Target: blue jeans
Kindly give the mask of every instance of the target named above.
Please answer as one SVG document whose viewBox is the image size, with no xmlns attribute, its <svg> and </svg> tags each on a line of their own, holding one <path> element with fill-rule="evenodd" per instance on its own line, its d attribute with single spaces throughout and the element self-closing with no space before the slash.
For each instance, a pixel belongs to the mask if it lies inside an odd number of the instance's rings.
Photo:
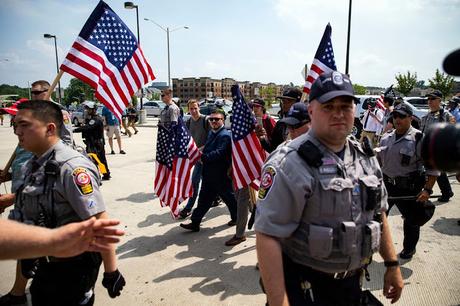
<svg viewBox="0 0 460 306">
<path fill-rule="evenodd" d="M 190 211 L 191 211 L 195 203 L 199 193 L 199 187 L 202 175 L 202 164 L 200 161 L 195 164 L 194 169 L 192 173 L 192 180 L 193 194 L 191 198 L 190 197 L 184 209 Z"/>
</svg>

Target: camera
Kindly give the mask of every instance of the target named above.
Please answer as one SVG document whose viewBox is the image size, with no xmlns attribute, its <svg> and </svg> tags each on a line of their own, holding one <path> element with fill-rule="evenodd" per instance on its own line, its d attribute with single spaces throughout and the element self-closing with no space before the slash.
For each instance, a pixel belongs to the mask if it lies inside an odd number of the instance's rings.
<svg viewBox="0 0 460 306">
<path fill-rule="evenodd" d="M 437 123 L 430 127 L 422 140 L 422 157 L 426 163 L 430 165 L 434 168 L 445 172 L 449 171 L 456 172 L 460 171 L 460 124 Z"/>
</svg>

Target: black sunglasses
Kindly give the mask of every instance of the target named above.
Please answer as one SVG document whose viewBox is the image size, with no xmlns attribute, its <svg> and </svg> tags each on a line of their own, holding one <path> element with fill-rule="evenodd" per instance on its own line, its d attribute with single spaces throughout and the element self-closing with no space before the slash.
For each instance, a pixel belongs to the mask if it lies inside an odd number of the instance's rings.
<svg viewBox="0 0 460 306">
<path fill-rule="evenodd" d="M 208 120 L 212 122 L 216 122 L 222 119 L 223 118 L 208 118 Z"/>
<path fill-rule="evenodd" d="M 39 91 L 40 90 L 32 91 L 31 90 L 31 94 L 36 95 L 38 95 L 48 91 L 48 89 L 46 89 Z"/>
</svg>

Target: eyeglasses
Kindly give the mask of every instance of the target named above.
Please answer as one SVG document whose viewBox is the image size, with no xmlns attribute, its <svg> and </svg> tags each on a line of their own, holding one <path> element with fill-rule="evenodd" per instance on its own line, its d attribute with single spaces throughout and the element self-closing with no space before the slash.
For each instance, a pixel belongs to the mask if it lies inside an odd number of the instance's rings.
<svg viewBox="0 0 460 306">
<path fill-rule="evenodd" d="M 43 93 L 48 91 L 48 89 L 43 89 L 45 90 L 37 90 L 31 91 L 31 94 L 34 95 L 39 95 Z"/>
<path fill-rule="evenodd" d="M 219 122 L 217 121 L 222 120 L 222 118 L 209 118 L 207 119 L 211 122 Z"/>
<path fill-rule="evenodd" d="M 395 113 L 391 116 L 395 119 L 397 118 L 404 119 L 408 117 L 408 115 L 398 114 L 400 113 Z"/>
</svg>

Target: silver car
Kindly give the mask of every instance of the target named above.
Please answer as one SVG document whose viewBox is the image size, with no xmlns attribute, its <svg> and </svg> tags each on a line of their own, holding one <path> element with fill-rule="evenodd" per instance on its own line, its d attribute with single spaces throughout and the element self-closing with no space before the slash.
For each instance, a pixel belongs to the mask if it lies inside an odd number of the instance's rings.
<svg viewBox="0 0 460 306">
<path fill-rule="evenodd" d="M 159 117 L 162 110 L 163 109 L 164 109 L 166 105 L 164 102 L 157 100 L 153 101 L 149 101 L 143 102 L 143 107 L 146 111 L 146 115 L 149 116 Z"/>
</svg>

